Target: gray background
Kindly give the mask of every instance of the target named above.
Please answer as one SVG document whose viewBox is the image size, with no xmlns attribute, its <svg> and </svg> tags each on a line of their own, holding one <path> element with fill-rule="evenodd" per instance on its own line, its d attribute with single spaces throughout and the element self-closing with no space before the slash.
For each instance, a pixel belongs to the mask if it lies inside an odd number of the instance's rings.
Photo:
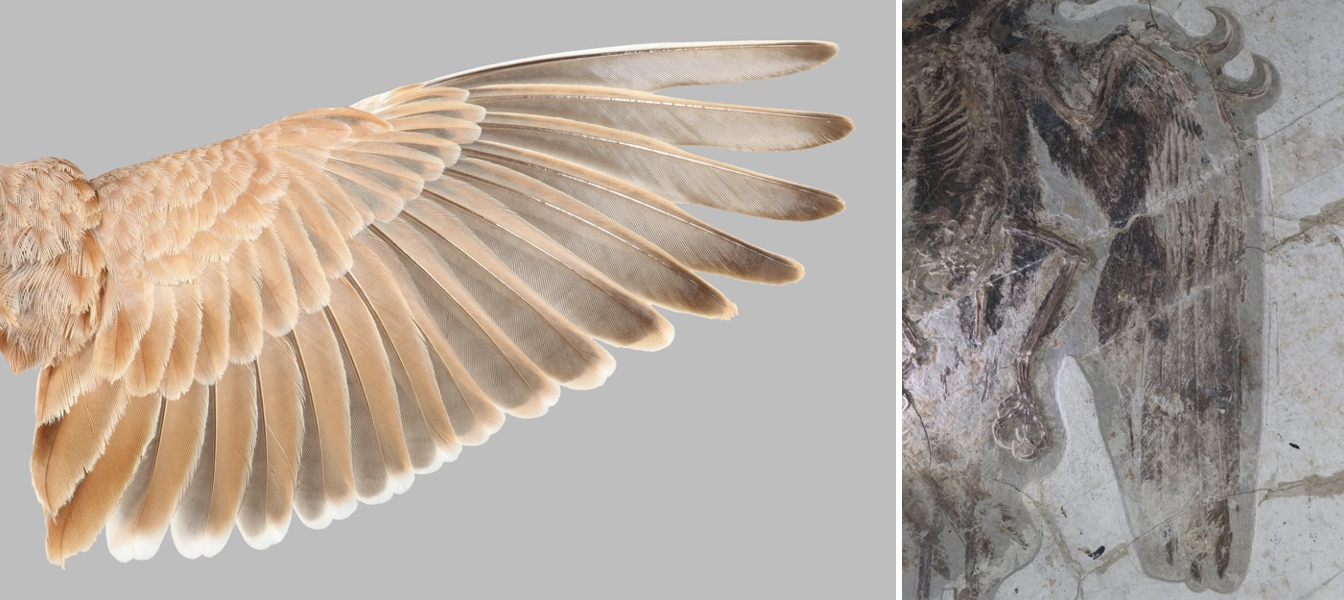
<svg viewBox="0 0 1344 600">
<path fill-rule="evenodd" d="M 42 516 L 28 477 L 35 372 L 0 376 L 4 415 L 0 422 L 0 572 L 4 594 L 103 595 L 234 597 L 302 592 L 350 597 L 424 592 L 482 597 L 889 597 L 895 593 L 895 525 L 895 13 L 877 3 L 567 2 L 549 3 L 259 5 L 242 3 L 152 8 L 6 6 L 0 45 L 0 164 L 57 155 L 78 164 L 89 177 L 119 166 L 226 138 L 296 111 L 347 104 L 394 87 L 486 64 L 550 53 L 632 43 L 748 39 L 826 39 L 840 44 L 840 57 L 816 71 L 772 81 L 678 92 L 697 98 L 842 113 L 856 120 L 858 132 L 832 146 L 788 154 L 712 153 L 740 165 L 836 192 L 849 202 L 846 212 L 818 223 L 776 223 L 698 210 L 725 230 L 802 261 L 809 275 L 796 285 L 771 287 L 713 278 L 740 308 L 729 323 L 672 315 L 678 339 L 659 353 L 615 350 L 619 368 L 602 389 L 563 393 L 562 402 L 541 420 L 510 420 L 494 438 L 434 474 L 417 478 L 412 491 L 316 532 L 295 521 L 283 543 L 264 552 L 251 550 L 236 533 L 216 559 L 183 560 L 167 537 L 154 561 L 122 565 L 111 559 L 102 540 L 60 570 L 44 560 Z"/>
</svg>

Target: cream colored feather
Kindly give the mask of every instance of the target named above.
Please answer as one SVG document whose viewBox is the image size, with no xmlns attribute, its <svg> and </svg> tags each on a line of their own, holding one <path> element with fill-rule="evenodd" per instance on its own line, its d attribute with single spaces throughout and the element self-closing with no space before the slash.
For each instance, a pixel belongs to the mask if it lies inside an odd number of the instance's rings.
<svg viewBox="0 0 1344 600">
<path fill-rule="evenodd" d="M 455 217 L 436 204 L 422 198 L 408 204 L 405 219 L 410 224 L 398 222 L 391 225 L 402 228 L 397 240 L 418 240 L 417 233 L 430 245 L 428 251 L 434 252 L 448 264 L 471 297 L 478 298 L 490 317 L 532 362 L 560 383 L 572 388 L 588 389 L 602 384 L 614 368 L 614 360 L 608 352 L 559 314 L 527 285 Z M 386 245 L 370 243 L 385 264 L 395 264 L 394 256 L 380 251 Z M 413 304 L 419 300 L 414 295 L 407 296 Z"/>
<path fill-rule="evenodd" d="M 216 263 L 206 266 L 198 282 L 202 307 L 200 311 L 201 327 L 200 338 L 194 375 L 195 380 L 206 385 L 214 384 L 228 365 L 230 342 L 229 338 L 230 320 L 233 310 L 231 302 L 232 295 L 226 273 L 227 269 L 223 264 Z M 213 310 L 204 310 L 207 304 Z"/>
<path fill-rule="evenodd" d="M 211 388 L 210 408 L 200 461 L 179 509 L 174 516 L 172 531 L 174 542 L 180 553 L 189 558 L 215 555 L 224 547 L 232 531 L 243 500 L 245 487 L 250 477 L 259 418 L 256 400 L 257 391 L 255 370 L 250 363 L 229 368 Z"/>
<path fill-rule="evenodd" d="M 99 533 L 103 530 L 135 473 L 148 446 L 154 441 L 162 400 L 151 395 L 130 399 L 125 412 L 107 442 L 106 448 L 67 502 L 57 510 L 48 510 L 46 546 L 47 558 L 53 563 L 63 565 L 66 558 L 90 548 Z"/>
<path fill-rule="evenodd" d="M 504 419 L 503 412 L 495 405 L 460 359 L 433 318 L 420 293 L 409 293 L 410 289 L 403 284 L 408 291 L 405 295 L 416 328 L 427 344 L 438 387 L 457 441 L 463 445 L 479 445 L 500 428 Z M 400 281 L 415 281 L 403 261 L 382 236 L 363 239 L 363 244 L 377 256 L 380 262 Z M 486 361 L 490 365 L 498 366 L 508 361 Z M 416 237 L 407 233 L 403 240 L 408 239 Z"/>
<path fill-rule="evenodd" d="M 558 394 L 558 386 L 551 382 L 517 347 L 462 285 L 441 255 L 435 253 L 425 236 L 397 221 L 377 229 L 385 232 L 384 241 L 394 239 L 415 289 L 424 299 L 424 306 L 414 306 L 412 315 L 419 328 L 449 339 L 473 380 L 480 384 L 490 400 L 505 409 L 548 403 Z"/>
<path fill-rule="evenodd" d="M 34 488 L 47 516 L 47 555 L 56 564 L 87 548 L 104 528 L 112 555 L 121 560 L 151 558 L 170 527 L 175 546 L 185 557 L 214 556 L 238 527 L 247 544 L 262 549 L 283 539 L 294 514 L 315 529 L 408 489 L 416 473 L 431 472 L 500 429 L 506 415 L 538 417 L 558 400 L 561 387 L 594 388 L 609 377 L 616 361 L 600 342 L 653 351 L 672 342 L 673 327 L 655 306 L 717 319 L 734 315 L 735 306 L 699 274 L 708 272 L 764 283 L 790 283 L 803 275 L 798 263 L 734 238 L 675 206 L 687 202 L 772 219 L 809 220 L 836 214 L 844 205 L 832 194 L 692 154 L 678 146 L 709 146 L 746 150 L 794 150 L 836 141 L 852 129 L 843 116 L 677 99 L 656 90 L 781 76 L 815 67 L 835 55 L 835 46 L 818 42 L 749 42 L 626 47 L 545 57 L 479 69 L 371 96 L 352 107 L 302 112 L 220 143 L 157 158 L 86 180 L 76 167 L 54 158 L 0 168 L 0 233 L 8 241 L 35 229 L 44 243 L 30 252 L 0 251 L 0 349 L 15 368 L 40 367 L 32 464 Z"/>
<path fill-rule="evenodd" d="M 107 527 L 107 542 L 112 555 L 120 560 L 147 559 L 154 556 L 196 466 L 204 435 L 208 407 L 206 386 L 196 385 L 176 399 L 164 399 L 158 435 L 152 451 L 148 451 L 142 460 L 134 480 L 118 504 L 117 510 Z"/>
<path fill-rule="evenodd" d="M 379 482 L 385 487 L 372 489 L 367 493 L 362 492 L 370 503 L 385 501 L 393 494 L 402 492 L 409 488 L 413 472 L 404 434 L 389 361 L 372 317 L 352 284 L 346 278 L 335 281 L 329 315 L 345 360 L 345 370 L 350 384 L 352 415 L 360 421 L 359 426 L 368 431 L 357 437 L 356 449 L 376 447 L 381 464 L 360 464 L 367 469 L 384 470 L 387 474 L 386 479 Z"/>
<path fill-rule="evenodd" d="M 661 197 L 614 177 L 528 150 L 483 141 L 472 145 L 463 155 L 491 161 L 532 177 L 584 203 L 661 248 L 686 266 L 698 271 L 725 275 L 744 280 L 776 284 L 792 282 L 802 278 L 802 267 L 790 259 L 767 251 L 731 236 L 705 223 Z"/>
<path fill-rule="evenodd" d="M 567 250 L 629 291 L 654 304 L 706 317 L 728 318 L 735 313 L 735 307 L 717 290 L 657 247 L 561 192 L 509 169 L 465 156 L 452 167 L 452 174 L 489 194 Z"/>
<path fill-rule="evenodd" d="M 564 316 L 592 336 L 616 345 L 647 350 L 661 349 L 672 341 L 672 326 L 658 313 L 501 204 L 487 193 L 449 171 L 444 178 L 431 183 L 426 190 L 426 197 L 437 202 L 475 234 L 512 270 Z"/>
<path fill-rule="evenodd" d="M 304 405 L 305 425 L 304 451 L 300 461 L 299 485 L 296 493 L 296 509 L 303 522 L 313 528 L 325 527 L 334 519 L 344 518 L 353 512 L 356 504 L 355 483 L 352 458 L 350 404 L 347 377 L 338 343 L 326 318 L 304 318 L 299 321 L 292 338 L 305 387 L 310 391 Z"/>
<path fill-rule="evenodd" d="M 622 89 L 588 86 L 538 85 L 500 85 L 476 88 L 471 91 L 471 101 L 492 113 L 522 113 L 580 121 L 643 135 L 677 146 L 703 146 L 752 151 L 796 150 L 824 144 L 844 137 L 852 129 L 848 119 L 828 114 L 770 109 L 686 100 Z"/>
<path fill-rule="evenodd" d="M 287 338 L 269 337 L 257 361 L 258 432 L 252 470 L 244 495 L 238 523 L 240 532 L 250 546 L 260 549 L 268 547 L 284 538 L 290 524 L 295 486 L 299 471 L 299 459 L 304 437 L 303 398 L 305 394 L 294 351 Z"/>
<path fill-rule="evenodd" d="M 724 210 L 773 219 L 810 220 L 829 216 L 842 210 L 843 204 L 838 198 L 828 193 L 695 155 L 649 137 L 560 118 L 506 113 L 492 113 L 481 123 L 482 139 L 533 150 L 614 176 L 623 178 L 671 201 L 698 204 Z"/>
<path fill-rule="evenodd" d="M 34 487 L 46 511 L 55 512 L 65 505 L 86 473 L 103 453 L 107 442 L 125 409 L 127 397 L 123 386 L 105 383 L 81 397 L 61 420 L 39 425 L 35 438 L 31 469 Z"/>
<path fill-rule="evenodd" d="M 410 308 L 401 289 L 402 283 L 393 277 L 379 259 L 360 243 L 353 247 L 357 258 L 348 280 L 357 290 L 373 316 L 390 362 L 400 404 L 400 412 L 412 457 L 418 471 L 434 470 L 445 461 L 453 461 L 461 451 L 441 399 L 442 394 L 437 383 L 428 350 L 411 316 Z"/>
</svg>

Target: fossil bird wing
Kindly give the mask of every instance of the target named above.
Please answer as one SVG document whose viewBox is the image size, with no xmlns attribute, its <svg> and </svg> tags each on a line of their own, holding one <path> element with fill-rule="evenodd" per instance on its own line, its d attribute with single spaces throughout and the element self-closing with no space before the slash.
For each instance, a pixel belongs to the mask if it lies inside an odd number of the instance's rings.
<svg viewBox="0 0 1344 600">
<path fill-rule="evenodd" d="M 192 557 L 218 553 L 236 524 L 248 545 L 264 548 L 283 539 L 293 513 L 316 529 L 407 489 L 413 477 L 454 459 L 463 445 L 481 444 L 500 427 L 505 415 L 539 416 L 558 399 L 559 387 L 588 388 L 602 384 L 615 363 L 598 342 L 653 351 L 671 342 L 672 328 L 654 307 L 725 319 L 735 307 L 697 271 L 775 284 L 801 278 L 799 264 L 722 232 L 675 206 L 687 202 L 773 219 L 810 220 L 834 214 L 844 207 L 835 195 L 688 153 L 681 144 L 770 151 L 803 148 L 838 140 L 852 129 L 845 117 L 683 100 L 650 93 L 664 88 L 774 77 L 813 68 L 835 55 L 834 45 L 817 42 L 749 42 L 626 47 L 547 57 L 486 68 L 394 90 L 343 108 L 302 112 L 229 140 L 106 173 L 94 180 L 104 219 L 93 233 L 108 258 L 101 324 L 88 346 L 42 372 L 33 462 L 34 484 L 48 517 L 48 557 L 55 563 L 88 548 L 105 525 L 110 551 L 120 560 L 151 558 L 169 529 L 179 552 Z"/>
</svg>

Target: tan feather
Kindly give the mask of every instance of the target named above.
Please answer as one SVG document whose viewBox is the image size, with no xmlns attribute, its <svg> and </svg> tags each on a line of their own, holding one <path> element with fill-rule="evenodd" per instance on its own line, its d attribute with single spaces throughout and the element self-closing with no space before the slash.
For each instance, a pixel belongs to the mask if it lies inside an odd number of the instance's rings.
<svg viewBox="0 0 1344 600">
<path fill-rule="evenodd" d="M 533 289 L 570 321 L 591 335 L 613 344 L 644 350 L 660 349 L 670 343 L 673 333 L 670 323 L 645 303 L 637 299 L 589 266 L 482 191 L 456 179 L 446 177 L 426 186 L 426 198 L 433 200 L 460 220 Z"/>
<path fill-rule="evenodd" d="M 130 280 L 114 280 L 109 282 L 104 298 L 104 323 L 93 342 L 93 365 L 95 369 L 109 379 L 120 379 L 136 356 L 140 341 L 149 328 L 153 316 L 154 294 L 146 281 L 137 278 Z"/>
<path fill-rule="evenodd" d="M 386 155 L 388 145 L 378 142 L 362 142 L 349 148 L 343 148 L 333 151 L 325 167 L 331 173 L 337 167 L 364 180 L 370 185 L 386 188 L 381 195 L 399 200 L 416 195 L 423 183 L 426 170 L 430 178 L 436 178 L 441 169 L 431 170 L 433 164 L 425 164 L 424 159 L 434 158 L 425 154 L 420 161 L 412 160 L 409 165 L 404 157 L 412 155 L 413 150 L 407 149 L 400 161 Z"/>
<path fill-rule="evenodd" d="M 278 146 L 298 145 L 324 147 L 333 147 L 351 140 L 376 136 L 389 130 L 390 126 L 384 121 L 366 111 L 353 108 L 342 107 L 317 109 L 300 112 L 276 123 L 279 127 L 270 132 L 276 135 Z M 320 135 L 321 131 L 327 133 L 326 137 Z"/>
<path fill-rule="evenodd" d="M 381 338 L 366 307 L 349 282 L 342 278 L 333 283 L 332 303 L 328 306 L 332 324 L 343 353 L 351 398 L 352 428 L 363 430 L 353 436 L 357 442 L 375 439 L 382 465 L 372 464 L 360 457 L 361 444 L 355 447 L 356 481 L 360 498 L 367 503 L 380 503 L 408 489 L 413 478 L 413 470 L 402 430 L 395 386 Z M 380 467 L 386 475 L 381 487 L 377 486 L 379 475 L 368 472 Z"/>
<path fill-rule="evenodd" d="M 210 492 L 214 484 L 214 473 L 216 458 L 217 418 L 216 385 L 203 386 L 206 391 L 206 409 L 203 435 L 195 469 L 172 517 L 171 526 L 171 537 L 180 554 L 189 558 L 197 558 L 204 555 L 203 548 L 204 540 L 203 523 L 209 509 Z"/>
<path fill-rule="evenodd" d="M 301 317 L 292 335 L 305 387 L 309 392 L 305 406 L 305 439 L 295 503 L 298 514 L 304 523 L 314 528 L 321 528 L 352 513 L 356 505 L 356 496 L 351 443 L 350 397 L 344 363 L 337 340 L 323 311 Z"/>
<path fill-rule="evenodd" d="M 465 157 L 452 167 L 453 175 L 488 193 L 558 243 L 626 289 L 655 304 L 701 316 L 727 318 L 736 313 L 733 304 L 716 289 L 687 269 L 669 255 L 610 219 L 557 190 L 519 173 L 495 164 Z"/>
<path fill-rule="evenodd" d="M 54 364 L 43 367 L 39 374 L 37 384 L 35 414 L 39 424 L 51 423 L 58 419 L 69 411 L 80 395 L 88 392 L 106 379 L 92 365 L 95 353 L 92 346 L 86 346 L 72 356 L 67 357 Z"/>
<path fill-rule="evenodd" d="M 290 189 L 290 199 L 299 219 L 307 230 L 309 239 L 328 279 L 342 276 L 349 268 L 352 260 L 346 243 L 347 237 L 337 225 L 327 203 L 311 191 L 307 181 L 294 183 Z M 330 288 L 329 283 L 326 291 L 329 298 Z"/>
<path fill-rule="evenodd" d="M 31 468 L 34 488 L 46 514 L 54 514 L 64 506 L 86 474 L 103 453 L 108 439 L 126 407 L 127 399 L 122 386 L 105 383 L 79 397 L 68 413 L 56 421 L 40 424 L 35 437 Z"/>
<path fill-rule="evenodd" d="M 824 144 L 843 138 L 854 128 L 849 119 L 836 115 L 703 102 L 607 87 L 543 85 L 500 85 L 474 88 L 471 93 L 471 102 L 493 112 L 532 114 L 575 120 L 647 136 L 677 146 L 705 146 L 751 151 L 773 151 L 802 149 Z"/>
<path fill-rule="evenodd" d="M 326 162 L 324 169 L 337 185 L 354 197 L 358 199 L 358 203 L 369 208 L 375 220 L 387 220 L 393 218 L 401 209 L 403 199 L 418 193 L 418 187 L 406 180 L 383 175 L 361 167 L 335 160 Z"/>
<path fill-rule="evenodd" d="M 223 374 L 229 359 L 229 325 L 231 318 L 231 292 L 224 265 L 214 262 L 204 270 L 198 284 L 201 291 L 201 330 L 194 375 L 196 380 L 205 384 L 213 384 Z"/>
<path fill-rule="evenodd" d="M 113 556 L 124 562 L 132 559 L 147 560 L 156 554 L 174 513 L 196 466 L 203 439 L 208 406 L 206 386 L 194 385 L 177 400 L 165 400 L 155 449 L 143 458 L 135 480 L 145 479 L 143 492 L 137 495 L 129 488 L 118 504 L 117 510 L 107 527 L 108 546 Z"/>
<path fill-rule="evenodd" d="M 431 201 L 421 198 L 410 203 L 402 218 L 429 241 L 436 253 L 450 268 L 467 293 L 478 300 L 493 321 L 531 361 L 553 378 L 572 388 L 591 388 L 600 385 L 614 369 L 615 361 L 608 352 L 559 314 L 489 250 L 461 221 Z M 396 257 L 379 255 L 384 264 L 394 264 Z M 409 235 L 400 233 L 397 240 Z M 369 244 L 377 252 L 378 245 Z"/>
<path fill-rule="evenodd" d="M 310 195 L 316 199 L 314 205 L 320 205 L 328 210 L 328 215 L 339 232 L 339 239 L 343 240 L 348 239 L 362 230 L 374 220 L 373 210 L 327 175 L 319 167 L 300 160 L 290 162 L 290 169 L 301 179 L 306 191 L 302 192 Z M 305 214 L 305 219 L 310 218 L 309 214 Z M 326 160 L 324 151 L 322 159 Z"/>
<path fill-rule="evenodd" d="M 265 332 L 273 336 L 283 336 L 291 330 L 298 316 L 298 299 L 287 255 L 274 229 L 269 229 L 258 237 L 253 243 L 256 252 L 258 272 L 261 278 L 260 294 L 262 313 L 262 321 Z"/>
<path fill-rule="evenodd" d="M 428 115 L 454 119 L 459 122 L 450 124 L 457 128 L 467 122 L 475 122 L 483 116 L 483 108 L 477 103 L 473 102 L 469 104 L 454 98 L 462 96 L 461 90 L 453 90 L 450 97 L 419 97 L 413 102 L 403 102 L 377 108 L 370 112 L 386 120 L 396 128 L 400 130 L 427 129 L 423 127 L 410 127 L 398 124 L 403 120 L 413 116 Z M 430 88 L 429 91 L 436 92 L 447 91 L 442 88 L 436 89 Z"/>
<path fill-rule="evenodd" d="M 372 151 L 391 156 L 397 156 L 382 148 L 400 148 L 429 154 L 437 159 L 436 163 L 425 163 L 422 174 L 427 182 L 435 178 L 442 172 L 442 167 L 435 168 L 438 163 L 446 167 L 456 161 L 461 152 L 459 142 L 466 143 L 479 137 L 479 127 L 473 122 L 464 122 L 460 127 L 466 132 L 454 135 L 435 135 L 431 132 L 417 131 L 391 131 L 378 136 L 378 143 L 365 145 Z M 400 122 L 394 119 L 393 124 Z"/>
<path fill-rule="evenodd" d="M 366 111 L 373 114 L 385 115 L 388 108 L 424 102 L 461 102 L 467 99 L 468 93 L 463 89 L 427 87 L 423 82 L 404 86 L 366 98 L 354 104 L 353 108 Z"/>
<path fill-rule="evenodd" d="M 157 396 L 143 396 L 130 399 L 107 444 L 107 450 L 97 461 L 66 504 L 59 512 L 47 516 L 46 550 L 49 561 L 63 566 L 65 558 L 89 549 L 115 509 L 118 501 L 129 484 L 147 447 L 155 436 L 161 403 Z"/>
<path fill-rule="evenodd" d="M 582 85 L 598 85 L 645 91 L 655 91 L 678 86 L 719 84 L 783 76 L 816 67 L 835 56 L 837 49 L 833 43 L 809 41 L 760 42 L 636 45 L 551 55 L 478 68 L 438 79 L 426 85 L 471 89 L 488 85 L 538 83 Z"/>
<path fill-rule="evenodd" d="M 553 403 L 559 392 L 558 387 L 531 362 L 493 321 L 488 314 L 466 291 L 445 262 L 425 237 L 400 220 L 377 226 L 374 231 L 387 243 L 394 245 L 404 258 L 408 276 L 423 300 L 424 311 L 415 305 L 413 316 L 421 329 L 438 331 L 452 344 L 472 378 L 481 386 L 491 401 L 507 411 L 520 410 L 528 412 Z"/>
<path fill-rule="evenodd" d="M 413 286 L 411 280 L 395 280 L 375 254 L 357 242 L 351 246 L 357 260 L 348 279 L 369 308 L 383 340 L 396 385 L 404 431 L 407 435 L 408 451 L 418 472 L 426 472 L 437 468 L 442 462 L 455 460 L 461 451 L 443 404 L 428 350 L 410 314 L 409 306 L 401 290 Z M 412 432 L 419 438 L 413 441 Z"/>
<path fill-rule="evenodd" d="M 492 112 L 481 124 L 483 140 L 531 149 L 627 180 L 673 202 L 692 203 L 749 215 L 781 220 L 814 220 L 835 214 L 843 210 L 843 202 L 832 194 L 695 155 L 648 137 L 599 126 L 550 117 Z"/>
<path fill-rule="evenodd" d="M 482 443 L 502 426 L 505 416 L 481 388 L 461 361 L 430 313 L 417 287 L 407 287 L 404 295 L 412 317 L 429 350 L 437 384 L 456 439 L 461 445 L 476 445 Z M 416 281 L 394 251 L 380 236 L 362 240 L 364 246 L 370 249 L 399 281 Z"/>
<path fill-rule="evenodd" d="M 257 400 L 259 405 L 257 445 L 253 455 L 253 467 L 245 491 L 238 524 L 245 541 L 254 548 L 263 549 L 280 541 L 287 533 L 293 509 L 293 497 L 304 436 L 302 403 L 304 394 L 294 352 L 286 338 L 268 337 L 256 364 L 258 385 Z"/>
<path fill-rule="evenodd" d="M 228 239 L 245 240 L 256 239 L 271 221 L 275 207 L 288 181 L 280 176 L 281 165 L 267 154 L 251 151 L 261 142 L 256 136 L 250 136 L 241 142 L 238 152 L 247 152 L 253 169 L 241 183 L 242 190 L 227 207 L 221 206 L 211 230 Z"/>
<path fill-rule="evenodd" d="M 388 132 L 377 137 L 378 141 L 362 142 L 352 149 L 342 150 L 333 153 L 333 159 L 374 166 L 380 170 L 387 170 L 407 179 L 432 180 L 439 176 L 445 165 L 443 158 L 432 151 L 441 147 L 451 147 L 455 145 L 438 141 L 437 137 L 413 132 Z M 429 147 L 421 149 L 405 145 L 407 142 L 418 145 L 433 144 Z M 395 126 L 397 121 L 392 119 L 391 124 Z"/>
<path fill-rule="evenodd" d="M 227 282 L 230 290 L 229 297 L 230 318 L 228 326 L 230 362 L 237 363 L 249 362 L 260 353 L 263 342 L 263 319 L 261 277 L 257 267 L 255 251 L 251 243 L 240 244 L 238 250 L 228 264 Z"/>
<path fill-rule="evenodd" d="M 168 399 L 175 399 L 185 392 L 195 381 L 197 355 L 200 350 L 203 324 L 202 319 L 202 297 L 200 287 L 194 282 L 175 285 L 175 303 L 177 310 L 174 338 L 160 387 L 161 393 Z"/>
<path fill-rule="evenodd" d="M 134 396 L 158 393 L 167 364 L 175 335 L 175 326 L 178 312 L 173 287 L 159 285 L 156 289 L 152 319 L 149 327 L 140 341 L 134 358 L 127 369 L 123 381 L 127 388 L 127 393 Z"/>
<path fill-rule="evenodd" d="M 180 553 L 189 558 L 215 555 L 224 547 L 232 531 L 244 497 L 244 490 L 249 478 L 259 419 L 256 396 L 257 390 L 256 375 L 252 364 L 230 366 L 212 388 L 206 434 L 198 467 L 174 517 L 172 530 L 174 542 Z"/>
<path fill-rule="evenodd" d="M 436 136 L 458 144 L 470 143 L 479 137 L 479 130 L 475 123 L 459 118 L 428 114 L 420 114 L 412 116 L 399 117 L 395 121 L 400 131 L 418 132 Z M 483 116 L 484 111 L 478 107 L 469 107 L 476 117 Z"/>
<path fill-rule="evenodd" d="M 316 311 L 326 305 L 330 294 L 330 287 L 324 267 L 298 213 L 291 202 L 282 202 L 278 208 L 274 227 L 283 248 L 285 256 L 289 263 L 296 294 L 297 308 L 304 313 Z"/>
<path fill-rule="evenodd" d="M 206 263 L 187 253 L 179 253 L 160 257 L 145 264 L 145 273 L 148 278 L 158 284 L 169 285 L 191 281 L 198 276 Z"/>
<path fill-rule="evenodd" d="M 406 372 L 406 368 L 391 341 L 387 339 L 387 333 L 380 327 L 390 376 L 394 385 L 393 399 L 397 402 L 400 421 L 400 428 L 405 444 L 408 458 L 414 474 L 430 473 L 437 470 L 445 461 L 445 456 L 456 458 L 457 452 L 441 453 L 438 445 L 443 443 L 439 438 L 444 437 L 431 432 L 415 396 L 415 388 Z M 352 276 L 348 281 L 356 287 L 367 307 L 371 304 Z M 446 428 L 451 436 L 451 426 Z M 432 374 L 432 367 L 426 366 Z M 444 421 L 447 425 L 446 411 Z M 418 335 L 414 331 L 410 335 Z"/>
<path fill-rule="evenodd" d="M 777 284 L 793 282 L 802 277 L 803 269 L 797 262 L 752 245 L 712 227 L 659 196 L 614 177 L 539 153 L 496 143 L 482 141 L 472 145 L 465 155 L 491 161 L 532 177 L 584 203 L 655 244 L 684 264 L 698 271 L 721 274 L 750 281 Z"/>
</svg>

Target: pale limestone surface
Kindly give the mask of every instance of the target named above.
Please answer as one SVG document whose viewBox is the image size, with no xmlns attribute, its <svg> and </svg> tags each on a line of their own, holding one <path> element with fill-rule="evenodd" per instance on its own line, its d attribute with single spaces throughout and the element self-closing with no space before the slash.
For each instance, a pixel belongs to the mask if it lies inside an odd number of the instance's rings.
<svg viewBox="0 0 1344 600">
<path fill-rule="evenodd" d="M 1194 35 L 1209 31 L 1215 21 L 1204 6 L 1225 6 L 1239 16 L 1245 32 L 1244 53 L 1226 67 L 1231 76 L 1244 76 L 1250 72 L 1249 52 L 1267 56 L 1282 76 L 1280 100 L 1259 117 L 1266 177 L 1265 247 L 1269 249 L 1265 274 L 1264 413 L 1257 489 L 1244 491 L 1258 502 L 1253 558 L 1244 582 L 1233 596 L 1244 598 L 1344 598 L 1344 473 L 1344 458 L 1338 432 L 1344 429 L 1344 205 L 1344 42 L 1338 31 L 1344 24 L 1344 5 L 1333 1 L 1269 0 L 1154 0 L 1154 10 L 1166 11 Z M 1214 596 L 1191 592 L 1185 585 L 1145 577 L 1127 545 L 1132 540 L 1110 462 L 1103 445 L 1089 386 L 1073 360 L 1065 360 L 1058 376 L 1057 398 L 1069 441 L 1058 470 L 1024 488 L 1044 527 L 1042 548 L 1036 559 L 1001 585 L 1000 598 L 1177 599 Z M 1060 5 L 1061 14 L 1080 19 L 1131 2 L 1099 2 L 1090 6 Z M 1107 551 L 1095 560 L 1085 554 L 1104 544 Z"/>
</svg>

